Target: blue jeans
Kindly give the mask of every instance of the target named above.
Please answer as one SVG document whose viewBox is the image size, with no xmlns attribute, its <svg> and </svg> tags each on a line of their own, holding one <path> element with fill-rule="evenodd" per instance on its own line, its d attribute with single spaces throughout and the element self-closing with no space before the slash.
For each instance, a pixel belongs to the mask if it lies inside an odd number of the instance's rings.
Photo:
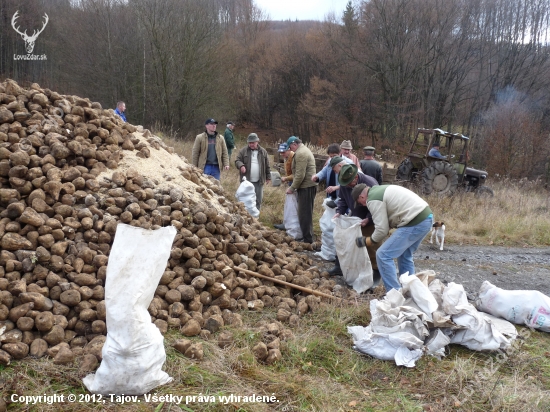
<svg viewBox="0 0 550 412">
<path fill-rule="evenodd" d="M 400 276 L 408 271 L 410 275 L 415 274 L 415 268 L 413 258 L 413 254 L 418 248 L 421 242 L 431 229 L 433 222 L 433 216 L 429 215 L 425 220 L 414 226 L 408 227 L 400 227 L 388 238 L 376 252 L 376 259 L 381 277 L 387 292 L 393 289 L 400 289 L 401 287 L 396 274 L 396 269 L 394 259 L 397 259 Z"/>
<path fill-rule="evenodd" d="M 204 170 L 204 174 L 212 176 L 218 180 L 220 180 L 220 170 L 218 165 L 206 164 Z"/>
</svg>

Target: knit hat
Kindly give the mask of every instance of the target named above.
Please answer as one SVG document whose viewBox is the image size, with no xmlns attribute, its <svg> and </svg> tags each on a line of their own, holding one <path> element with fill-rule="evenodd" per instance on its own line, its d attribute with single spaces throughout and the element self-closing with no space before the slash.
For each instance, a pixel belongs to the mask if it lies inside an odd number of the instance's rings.
<svg viewBox="0 0 550 412">
<path fill-rule="evenodd" d="M 358 167 L 354 164 L 347 164 L 343 166 L 342 167 L 339 174 L 339 182 L 341 186 L 347 186 L 357 175 L 358 171 Z"/>
</svg>

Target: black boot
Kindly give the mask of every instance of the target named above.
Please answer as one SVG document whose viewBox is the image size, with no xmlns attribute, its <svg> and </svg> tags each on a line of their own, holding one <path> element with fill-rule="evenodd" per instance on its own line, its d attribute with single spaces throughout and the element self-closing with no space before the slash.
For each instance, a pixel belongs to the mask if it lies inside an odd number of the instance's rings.
<svg viewBox="0 0 550 412">
<path fill-rule="evenodd" d="M 274 226 L 273 224 L 274 228 L 281 230 L 286 230 L 286 226 L 285 228 L 284 224 L 274 224 Z"/>
<path fill-rule="evenodd" d="M 340 266 L 338 257 L 336 257 L 335 260 L 335 265 L 332 269 L 328 271 L 329 276 L 342 276 L 343 274 L 343 273 Z"/>
<path fill-rule="evenodd" d="M 372 288 L 374 288 L 378 286 L 379 285 L 381 281 L 381 277 L 380 273 L 378 269 L 373 269 L 373 284 Z"/>
</svg>

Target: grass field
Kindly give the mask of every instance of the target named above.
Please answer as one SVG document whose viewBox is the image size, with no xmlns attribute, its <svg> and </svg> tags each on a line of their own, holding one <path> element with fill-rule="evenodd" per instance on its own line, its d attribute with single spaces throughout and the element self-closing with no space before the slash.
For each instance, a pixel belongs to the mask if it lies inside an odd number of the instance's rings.
<svg viewBox="0 0 550 412">
<path fill-rule="evenodd" d="M 374 359 L 353 350 L 347 326 L 369 324 L 370 315 L 367 300 L 338 306 L 324 305 L 317 311 L 302 317 L 299 325 L 291 328 L 293 336 L 281 343 L 282 360 L 270 366 L 258 362 L 250 350 L 261 339 L 260 326 L 276 320 L 276 312 L 270 308 L 260 312 L 242 312 L 244 328 L 223 328 L 234 333 L 234 342 L 229 348 L 219 349 L 215 336 L 210 341 L 203 341 L 205 356 L 202 362 L 190 361 L 170 346 L 180 336 L 177 331 L 170 331 L 165 338 L 167 357 L 165 368 L 174 381 L 151 392 L 158 397 L 148 401 L 143 397 L 123 404 L 105 397 L 98 402 L 86 401 L 86 392 L 77 364 L 70 366 L 55 365 L 49 359 L 15 361 L 8 367 L 0 367 L 0 392 L 7 401 L 13 394 L 30 396 L 49 395 L 76 395 L 77 402 L 49 404 L 42 402 L 32 405 L 10 403 L 7 410 L 54 411 L 62 409 L 74 411 L 110 410 L 149 411 L 427 411 L 550 411 L 550 334 L 518 327 L 524 337 L 506 354 L 473 352 L 461 346 L 451 345 L 446 357 L 442 361 L 426 356 L 422 357 L 414 369 L 398 367 L 393 363 Z M 439 220 L 443 220 L 450 229 L 446 238 L 447 243 L 546 246 L 550 244 L 550 226 L 548 194 L 537 185 L 503 182 L 491 183 L 496 197 L 489 199 L 478 199 L 467 193 L 448 198 L 431 197 L 427 199 Z M 281 221 L 284 195 L 283 188 L 267 188 L 260 220 L 267 226 Z M 222 182 L 231 199 L 237 187 L 237 172 L 233 165 L 229 172 L 223 172 Z M 191 143 L 170 141 L 177 151 L 190 159 Z M 254 395 L 274 397 L 272 403 L 258 402 L 249 403 L 242 397 Z M 316 203 L 314 221 L 318 222 L 323 195 L 319 194 Z M 180 405 L 173 399 L 160 397 L 171 395 L 185 397 Z"/>
</svg>

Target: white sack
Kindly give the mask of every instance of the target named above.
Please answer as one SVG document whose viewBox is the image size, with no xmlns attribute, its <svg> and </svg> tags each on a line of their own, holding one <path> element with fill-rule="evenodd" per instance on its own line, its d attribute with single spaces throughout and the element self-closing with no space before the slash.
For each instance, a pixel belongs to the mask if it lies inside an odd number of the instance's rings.
<svg viewBox="0 0 550 412">
<path fill-rule="evenodd" d="M 167 227 L 156 230 L 148 230 L 119 223 L 109 258 L 107 269 L 105 289 L 106 321 L 108 332 L 102 351 L 103 359 L 96 373 L 84 377 L 83 382 L 90 392 L 102 394 L 131 395 L 141 395 L 173 380 L 162 369 L 166 356 L 162 336 L 158 328 L 152 323 L 148 308 L 167 263 L 176 231 L 175 227 Z"/>
<path fill-rule="evenodd" d="M 330 261 L 335 260 L 336 255 L 336 251 L 333 234 L 334 229 L 335 225 L 333 218 L 336 213 L 336 208 L 331 208 L 327 206 L 327 202 L 331 200 L 331 198 L 325 198 L 323 204 L 324 212 L 319 222 L 321 231 L 322 231 L 321 240 L 322 243 L 320 252 L 316 252 L 315 254 L 325 260 Z"/>
<path fill-rule="evenodd" d="M 438 303 L 427 286 L 415 275 L 410 275 L 409 277 L 408 272 L 400 276 L 399 280 L 402 286 L 402 292 L 405 297 L 409 293 L 417 306 L 427 315 L 429 320 L 432 321 L 432 313 L 438 309 Z"/>
<path fill-rule="evenodd" d="M 260 213 L 256 206 L 256 195 L 254 185 L 250 182 L 243 176 L 242 181 L 237 190 L 235 195 L 238 201 L 244 203 L 246 209 L 252 217 L 259 218 Z"/>
<path fill-rule="evenodd" d="M 284 209 L 283 223 L 286 229 L 287 234 L 295 239 L 299 239 L 303 238 L 298 216 L 298 212 L 297 195 L 294 193 L 290 194 L 286 194 Z"/>
<path fill-rule="evenodd" d="M 367 327 L 357 326 L 348 327 L 348 331 L 352 336 L 353 341 L 355 348 L 361 352 L 382 360 L 396 360 L 396 355 L 399 348 L 404 347 L 408 349 L 421 349 L 423 345 L 423 341 L 411 334 L 404 332 L 398 332 L 390 334 L 377 333 L 373 333 L 369 324 Z M 399 359 L 403 362 L 407 357 L 401 351 Z M 420 355 L 423 353 L 420 350 Z"/>
<path fill-rule="evenodd" d="M 362 236 L 360 223 L 361 219 L 357 217 L 341 216 L 335 220 L 334 239 L 337 254 L 344 279 L 348 285 L 352 286 L 355 291 L 361 293 L 372 287 L 373 283 L 373 273 L 371 264 L 366 247 L 357 247 L 355 243 L 356 238 Z"/>
<path fill-rule="evenodd" d="M 550 333 L 550 298 L 539 291 L 529 290 L 505 290 L 492 285 L 489 281 L 484 281 L 480 289 L 479 295 L 476 304 L 479 310 L 506 319 L 511 322 L 524 325 Z"/>
<path fill-rule="evenodd" d="M 473 350 L 482 351 L 492 351 L 500 349 L 505 350 L 510 347 L 511 341 L 500 332 L 499 327 L 467 301 L 466 294 L 462 285 L 451 282 L 445 289 L 443 296 L 443 307 L 446 313 L 452 314 L 452 321 L 464 329 L 454 331 L 451 335 L 451 343 L 455 343 L 463 345 Z"/>
</svg>

